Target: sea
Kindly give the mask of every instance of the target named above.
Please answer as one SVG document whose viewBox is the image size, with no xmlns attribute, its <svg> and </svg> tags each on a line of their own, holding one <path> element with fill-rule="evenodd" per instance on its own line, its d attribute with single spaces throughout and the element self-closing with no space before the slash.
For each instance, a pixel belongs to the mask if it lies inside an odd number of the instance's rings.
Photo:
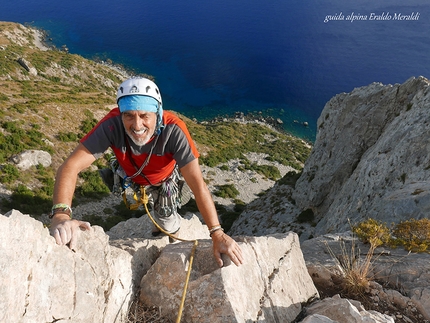
<svg viewBox="0 0 430 323">
<path fill-rule="evenodd" d="M 49 35 L 50 43 L 59 48 L 66 46 L 70 52 L 91 59 L 113 62 L 139 74 L 146 73 L 154 76 L 162 94 L 164 109 L 174 110 L 201 121 L 220 116 L 229 116 L 239 111 L 273 116 L 282 120 L 285 131 L 310 141 L 315 140 L 318 119 L 327 101 L 337 94 L 376 82 L 387 84 L 404 83 L 408 78 L 420 76 L 430 77 L 430 2 L 426 0 L 257 0 L 159 0 L 155 1 L 141 0 L 114 1 L 94 0 L 75 0 L 71 1 L 43 0 L 34 1 L 18 0 L 10 1 L 0 0 L 0 21 L 16 22 L 42 29 Z"/>
</svg>

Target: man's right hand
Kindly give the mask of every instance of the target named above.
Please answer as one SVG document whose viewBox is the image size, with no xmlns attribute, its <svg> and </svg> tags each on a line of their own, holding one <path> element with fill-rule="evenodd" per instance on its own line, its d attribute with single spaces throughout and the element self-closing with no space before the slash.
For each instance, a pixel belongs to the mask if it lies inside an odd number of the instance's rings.
<svg viewBox="0 0 430 323">
<path fill-rule="evenodd" d="M 68 245 L 70 249 L 74 251 L 76 246 L 77 241 L 81 230 L 92 230 L 90 223 L 88 222 L 72 219 L 66 214 L 60 213 L 56 213 L 51 221 L 50 234 L 55 238 L 57 245 Z"/>
</svg>

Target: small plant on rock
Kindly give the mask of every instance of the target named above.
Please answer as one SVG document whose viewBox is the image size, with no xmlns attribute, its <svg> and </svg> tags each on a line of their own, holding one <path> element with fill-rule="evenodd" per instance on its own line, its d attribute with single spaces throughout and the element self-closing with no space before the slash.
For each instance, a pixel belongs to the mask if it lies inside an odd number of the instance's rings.
<svg viewBox="0 0 430 323">
<path fill-rule="evenodd" d="M 409 220 L 398 223 L 395 227 L 393 231 L 394 238 L 393 239 L 395 245 L 403 245 L 406 250 L 414 252 L 427 252 L 430 245 L 430 219 L 424 218 L 419 220 L 413 219 Z"/>
<path fill-rule="evenodd" d="M 381 245 L 386 244 L 390 241 L 390 231 L 386 225 L 376 220 L 372 219 L 368 219 L 354 226 L 353 227 L 353 231 L 357 236 L 363 243 L 368 243 L 372 246 L 375 246 L 375 248 Z"/>
</svg>

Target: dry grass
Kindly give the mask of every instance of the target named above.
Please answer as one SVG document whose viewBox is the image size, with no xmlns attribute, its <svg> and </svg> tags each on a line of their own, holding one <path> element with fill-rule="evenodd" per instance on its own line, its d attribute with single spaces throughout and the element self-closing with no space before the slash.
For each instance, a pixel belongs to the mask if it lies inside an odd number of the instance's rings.
<svg viewBox="0 0 430 323">
<path fill-rule="evenodd" d="M 344 294 L 349 296 L 354 295 L 363 295 L 369 291 L 370 282 L 374 280 L 374 274 L 372 270 L 372 262 L 376 260 L 375 255 L 376 248 L 386 243 L 389 239 L 389 232 L 385 225 L 374 220 L 370 219 L 351 227 L 354 233 L 350 248 L 347 247 L 344 241 L 340 241 L 340 254 L 336 254 L 327 243 L 326 245 L 328 251 L 337 265 L 340 275 L 341 286 Z M 369 244 L 369 248 L 363 259 L 361 253 L 357 245 L 357 236 L 364 242 Z"/>
<path fill-rule="evenodd" d="M 135 300 L 132 304 L 129 310 L 127 319 L 126 323 L 174 323 L 171 320 L 163 316 L 161 309 L 157 307 L 150 307 L 143 305 L 139 300 L 138 295 Z"/>
</svg>

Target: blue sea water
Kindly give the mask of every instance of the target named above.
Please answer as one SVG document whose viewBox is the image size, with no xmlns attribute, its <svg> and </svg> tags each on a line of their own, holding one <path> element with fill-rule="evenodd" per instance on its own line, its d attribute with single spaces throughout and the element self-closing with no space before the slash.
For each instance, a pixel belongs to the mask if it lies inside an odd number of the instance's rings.
<svg viewBox="0 0 430 323">
<path fill-rule="evenodd" d="M 412 76 L 430 76 L 430 43 L 428 33 L 430 29 L 430 3 L 426 0 L 382 0 L 378 1 L 362 0 L 216 0 L 157 1 L 135 0 L 109 2 L 100 0 L 80 0 L 66 1 L 46 0 L 30 1 L 21 0 L 9 1 L 1 0 L 0 20 L 29 24 L 46 30 L 58 48 L 65 44 L 70 51 L 88 58 L 110 59 L 114 62 L 136 71 L 153 75 L 162 92 L 164 107 L 201 120 L 238 111 L 262 111 L 283 120 L 286 130 L 298 136 L 311 140 L 315 138 L 317 120 L 326 102 L 336 94 L 375 82 L 390 83 L 402 83 Z M 399 15 L 410 15 L 414 20 L 398 20 Z M 302 126 L 305 121 L 309 123 L 308 127 Z"/>
</svg>

